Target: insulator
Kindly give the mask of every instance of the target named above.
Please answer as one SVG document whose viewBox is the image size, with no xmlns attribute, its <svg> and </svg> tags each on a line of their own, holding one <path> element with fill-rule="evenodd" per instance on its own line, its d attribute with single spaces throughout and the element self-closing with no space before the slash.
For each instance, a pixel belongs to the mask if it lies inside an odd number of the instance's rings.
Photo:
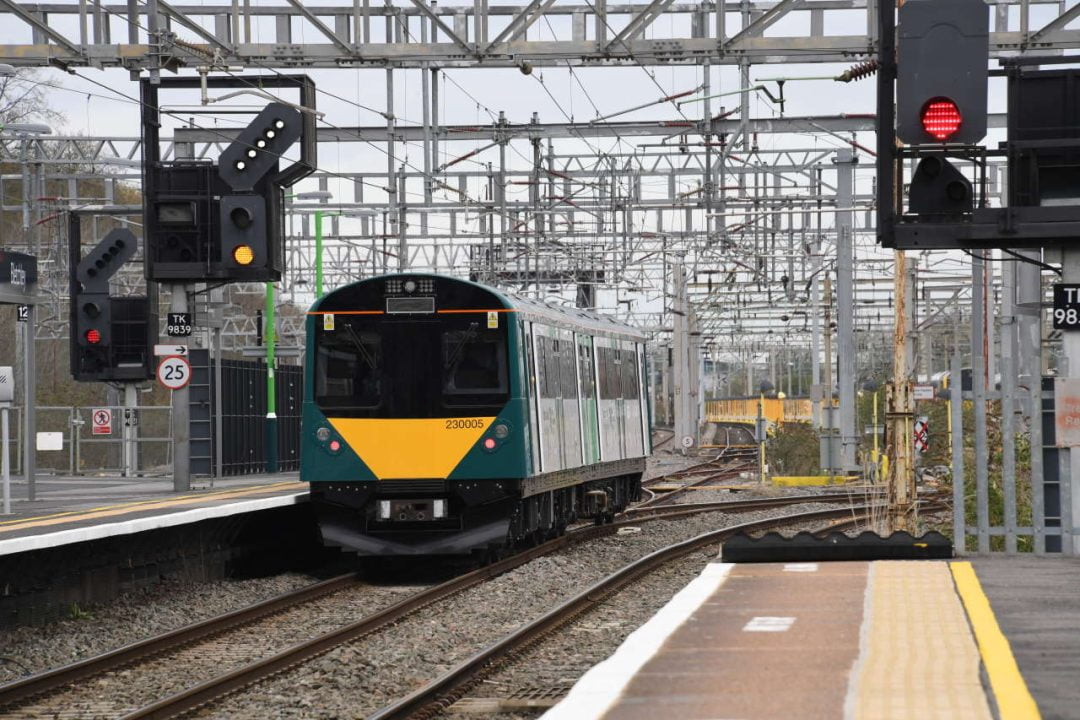
<svg viewBox="0 0 1080 720">
<path fill-rule="evenodd" d="M 876 72 L 879 66 L 877 59 L 872 59 L 865 62 L 854 65 L 835 78 L 836 81 L 849 82 L 860 80 Z"/>
</svg>

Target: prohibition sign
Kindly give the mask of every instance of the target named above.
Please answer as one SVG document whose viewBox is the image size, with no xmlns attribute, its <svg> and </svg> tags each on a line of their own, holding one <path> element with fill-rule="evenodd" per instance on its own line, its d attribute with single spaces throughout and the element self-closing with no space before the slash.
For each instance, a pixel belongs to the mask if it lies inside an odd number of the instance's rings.
<svg viewBox="0 0 1080 720">
<path fill-rule="evenodd" d="M 163 359 L 157 369 L 157 381 L 166 388 L 174 391 L 184 388 L 191 380 L 191 366 L 185 358 L 177 356 L 171 356 Z"/>
</svg>

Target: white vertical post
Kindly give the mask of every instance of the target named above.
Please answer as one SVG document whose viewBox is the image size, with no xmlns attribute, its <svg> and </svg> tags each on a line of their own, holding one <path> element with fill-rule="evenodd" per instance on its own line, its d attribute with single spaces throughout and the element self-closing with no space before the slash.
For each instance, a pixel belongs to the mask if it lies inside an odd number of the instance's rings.
<svg viewBox="0 0 1080 720">
<path fill-rule="evenodd" d="M 1080 448 L 1069 448 L 1060 452 L 1065 458 L 1059 485 L 1061 514 L 1061 545 L 1062 553 L 1067 555 L 1080 554 L 1080 534 L 1075 525 L 1080 516 Z M 1064 376 L 1070 378 L 1080 378 L 1080 332 L 1066 330 L 1063 335 L 1063 343 L 1067 365 L 1064 371 Z M 1080 282 L 1080 251 L 1072 248 L 1067 248 L 1062 251 L 1063 282 L 1076 283 Z"/>
<path fill-rule="evenodd" d="M 8 403 L 4 403 L 0 412 L 0 433 L 2 433 L 2 466 L 3 488 L 3 514 L 7 515 L 11 514 L 10 462 L 9 431 L 9 410 Z"/>
<path fill-rule="evenodd" d="M 0 423 L 0 433 L 2 433 L 2 466 L 3 500 L 3 514 L 11 514 L 10 459 L 9 420 L 8 412 L 14 400 L 15 380 L 13 368 L 9 366 L 0 367 L 0 413 L 2 413 L 2 423 Z M 28 492 L 32 492 L 33 486 L 28 484 Z M 30 499 L 34 499 L 31 494 Z"/>
<path fill-rule="evenodd" d="M 123 450 L 122 455 L 123 477 L 131 477 L 135 475 L 138 467 L 137 452 L 137 443 L 136 408 L 138 399 L 136 383 L 128 382 L 123 384 L 124 394 L 123 400 L 124 414 L 122 421 L 122 442 Z M 128 417 L 128 410 L 130 410 L 130 417 Z"/>
</svg>

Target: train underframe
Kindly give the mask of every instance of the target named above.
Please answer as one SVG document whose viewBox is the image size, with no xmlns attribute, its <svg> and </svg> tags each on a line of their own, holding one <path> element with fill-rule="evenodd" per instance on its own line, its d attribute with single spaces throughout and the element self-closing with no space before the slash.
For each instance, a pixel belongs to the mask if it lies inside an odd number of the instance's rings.
<svg viewBox="0 0 1080 720">
<path fill-rule="evenodd" d="M 369 556 L 434 555 L 463 555 L 476 554 L 493 557 L 561 535 L 571 523 L 591 519 L 596 523 L 610 522 L 616 515 L 641 496 L 641 472 L 607 477 L 522 497 L 523 480 L 397 480 L 358 482 L 312 483 L 311 498 L 324 544 Z"/>
</svg>

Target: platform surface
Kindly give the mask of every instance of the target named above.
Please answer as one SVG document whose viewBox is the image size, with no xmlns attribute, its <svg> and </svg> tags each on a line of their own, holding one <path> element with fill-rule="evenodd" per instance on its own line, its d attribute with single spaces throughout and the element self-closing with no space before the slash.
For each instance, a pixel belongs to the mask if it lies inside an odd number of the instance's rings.
<svg viewBox="0 0 1080 720">
<path fill-rule="evenodd" d="M 995 556 L 945 561 L 907 561 L 710 565 L 608 658 L 581 678 L 565 699 L 544 716 L 545 720 L 654 720 L 660 716 L 691 720 L 790 718 L 1022 720 L 1080 718 L 1080 558 Z"/>
<path fill-rule="evenodd" d="M 251 475 L 215 480 L 212 489 L 207 481 L 194 483 L 198 489 L 181 492 L 173 491 L 171 478 L 61 477 L 42 477 L 37 482 L 37 498 L 32 502 L 27 499 L 25 483 L 13 480 L 12 515 L 0 515 L 0 555 L 102 538 L 294 504 L 306 501 L 308 488 L 307 483 L 300 483 L 296 471 L 268 475 Z"/>
</svg>

